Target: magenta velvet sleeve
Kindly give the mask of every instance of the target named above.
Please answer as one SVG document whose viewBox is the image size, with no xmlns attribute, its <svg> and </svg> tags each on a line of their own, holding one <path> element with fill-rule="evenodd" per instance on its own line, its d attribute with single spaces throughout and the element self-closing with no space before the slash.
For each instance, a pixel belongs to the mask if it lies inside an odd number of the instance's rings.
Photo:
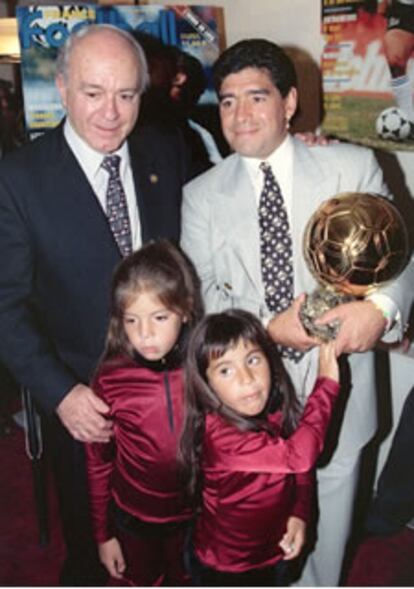
<svg viewBox="0 0 414 589">
<path fill-rule="evenodd" d="M 244 432 L 241 436 L 229 422 L 226 426 L 221 418 L 217 419 L 214 415 L 208 415 L 210 443 L 209 447 L 208 464 L 210 469 L 225 469 L 231 471 L 285 473 L 306 472 L 312 468 L 323 447 L 326 432 L 337 395 L 339 391 L 339 383 L 327 378 L 318 378 L 313 391 L 309 397 L 299 424 L 295 432 L 287 439 L 278 436 L 272 437 L 266 432 Z M 220 443 L 215 443 L 218 435 Z"/>
</svg>

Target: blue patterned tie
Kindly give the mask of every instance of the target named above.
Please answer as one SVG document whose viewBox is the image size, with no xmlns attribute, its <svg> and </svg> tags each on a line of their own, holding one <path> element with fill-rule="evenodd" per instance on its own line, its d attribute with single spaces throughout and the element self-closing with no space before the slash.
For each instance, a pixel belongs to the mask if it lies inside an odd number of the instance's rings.
<svg viewBox="0 0 414 589">
<path fill-rule="evenodd" d="M 122 184 L 119 171 L 121 157 L 117 155 L 110 155 L 105 157 L 102 163 L 102 167 L 109 173 L 109 177 L 106 198 L 106 213 L 111 230 L 122 255 L 126 256 L 132 253 L 132 237 L 126 197 Z"/>
<path fill-rule="evenodd" d="M 266 305 L 272 313 L 278 314 L 286 310 L 291 304 L 293 300 L 293 249 L 288 217 L 283 197 L 279 186 L 268 163 L 262 162 L 259 167 L 264 174 L 264 185 L 260 196 L 259 209 L 260 247 L 262 276 L 265 292 Z M 299 361 L 303 353 L 288 347 L 279 346 L 282 356 Z"/>
</svg>

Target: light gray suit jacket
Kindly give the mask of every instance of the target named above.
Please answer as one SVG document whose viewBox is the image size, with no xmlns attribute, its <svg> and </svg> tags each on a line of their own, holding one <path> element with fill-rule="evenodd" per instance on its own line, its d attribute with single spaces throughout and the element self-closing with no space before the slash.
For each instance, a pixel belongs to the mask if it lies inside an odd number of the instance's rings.
<svg viewBox="0 0 414 589">
<path fill-rule="evenodd" d="M 265 303 L 260 266 L 260 251 L 257 206 L 253 186 L 241 156 L 234 154 L 185 186 L 182 214 L 182 247 L 192 259 L 201 279 L 207 312 L 218 312 L 230 307 L 239 307 L 250 311 L 262 318 L 270 315 Z M 293 247 L 295 296 L 305 291 L 310 293 L 317 285 L 306 265 L 302 250 L 304 227 L 312 214 L 324 200 L 344 191 L 365 191 L 388 194 L 381 171 L 372 152 L 366 149 L 344 144 L 309 148 L 294 138 L 294 149 L 291 222 Z M 352 374 L 352 393 L 349 398 L 336 454 L 349 455 L 355 453 L 371 438 L 376 428 L 376 410 L 373 353 L 364 353 L 351 356 Z M 413 281 L 413 263 L 398 280 L 381 290 L 392 298 L 399 308 L 402 324 L 406 321 L 412 301 Z M 286 362 L 300 397 L 306 397 L 311 391 L 317 370 L 317 350 L 313 350 L 297 365 Z M 388 334 L 397 338 L 399 334 Z"/>
</svg>

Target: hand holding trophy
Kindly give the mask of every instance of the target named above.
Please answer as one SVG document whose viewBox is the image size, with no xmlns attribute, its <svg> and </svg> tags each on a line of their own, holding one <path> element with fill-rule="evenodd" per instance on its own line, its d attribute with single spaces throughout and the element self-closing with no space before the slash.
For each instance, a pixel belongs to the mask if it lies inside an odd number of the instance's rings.
<svg viewBox="0 0 414 589">
<path fill-rule="evenodd" d="M 338 195 L 323 203 L 310 219 L 305 229 L 303 247 L 306 261 L 311 272 L 320 285 L 316 291 L 308 295 L 300 310 L 300 318 L 307 332 L 325 342 L 335 338 L 339 329 L 339 324 L 316 325 L 315 320 L 332 307 L 358 298 L 362 298 L 373 291 L 379 286 L 397 277 L 403 270 L 408 260 L 409 244 L 408 233 L 402 217 L 395 205 L 388 199 L 382 196 L 359 192 L 351 192 Z"/>
</svg>

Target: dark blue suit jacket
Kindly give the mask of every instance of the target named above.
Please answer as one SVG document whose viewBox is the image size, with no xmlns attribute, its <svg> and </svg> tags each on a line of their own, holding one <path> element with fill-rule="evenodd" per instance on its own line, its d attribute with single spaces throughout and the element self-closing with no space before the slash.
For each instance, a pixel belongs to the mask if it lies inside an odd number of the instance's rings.
<svg viewBox="0 0 414 589">
<path fill-rule="evenodd" d="M 110 281 L 114 268 L 121 258 L 104 213 L 88 182 L 63 136 L 62 125 L 32 143 L 18 150 L 0 162 L 0 359 L 10 370 L 18 382 L 28 387 L 40 404 L 50 412 L 77 382 L 87 383 L 102 351 L 108 321 Z M 180 136 L 171 131 L 141 128 L 129 142 L 143 241 L 160 236 L 178 241 L 180 228 L 181 187 L 189 177 L 188 162 Z"/>
</svg>

